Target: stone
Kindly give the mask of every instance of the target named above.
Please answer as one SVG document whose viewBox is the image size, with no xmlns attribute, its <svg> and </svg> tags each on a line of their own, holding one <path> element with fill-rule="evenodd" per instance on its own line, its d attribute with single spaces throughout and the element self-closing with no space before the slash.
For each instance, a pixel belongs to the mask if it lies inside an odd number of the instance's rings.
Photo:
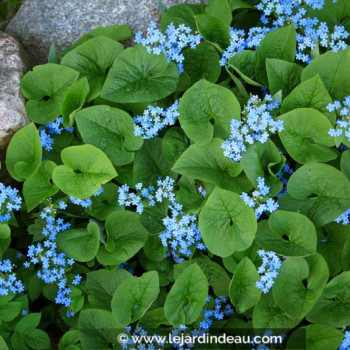
<svg viewBox="0 0 350 350">
<path fill-rule="evenodd" d="M 0 32 L 0 161 L 3 161 L 5 156 L 5 150 L 11 138 L 15 132 L 29 123 L 29 120 L 26 115 L 24 99 L 20 92 L 20 81 L 25 72 L 29 69 L 30 65 L 28 59 L 25 54 L 18 41 L 6 33 Z"/>
<path fill-rule="evenodd" d="M 153 20 L 158 21 L 160 17 L 158 0 L 77 0 L 71 1 L 67 0 L 63 1 L 51 0 L 26 0 L 17 13 L 7 26 L 5 31 L 18 38 L 29 54 L 35 64 L 45 63 L 47 60 L 49 49 L 52 43 L 55 44 L 57 52 L 61 52 L 80 37 L 96 27 L 112 25 L 129 25 L 133 31 L 143 30 L 147 27 L 149 22 Z M 197 4 L 207 2 L 207 0 L 162 0 L 163 4 L 167 7 L 183 3 L 188 3 Z"/>
</svg>

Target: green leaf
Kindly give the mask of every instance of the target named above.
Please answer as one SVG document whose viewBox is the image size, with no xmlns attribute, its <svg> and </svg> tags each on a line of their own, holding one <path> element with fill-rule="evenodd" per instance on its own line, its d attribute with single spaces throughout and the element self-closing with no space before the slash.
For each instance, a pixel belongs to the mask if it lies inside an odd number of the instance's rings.
<svg viewBox="0 0 350 350">
<path fill-rule="evenodd" d="M 189 261 L 185 261 L 179 264 L 174 265 L 174 277 L 176 280 L 179 276 L 186 268 L 192 264 L 198 264 L 198 265 L 204 273 L 210 286 L 213 288 L 215 295 L 220 296 L 228 296 L 229 291 L 230 279 L 226 271 L 220 265 L 209 259 L 205 258 L 195 258 Z"/>
<path fill-rule="evenodd" d="M 176 162 L 176 161 L 187 148 L 189 145 L 189 141 L 184 132 L 181 128 L 177 127 L 169 128 L 162 139 L 162 152 L 167 160 L 172 163 Z"/>
<path fill-rule="evenodd" d="M 316 230 L 312 222 L 305 216 L 301 214 L 287 211 L 278 210 L 271 214 L 269 220 L 260 221 L 258 225 L 258 230 L 256 236 L 256 243 L 263 249 L 269 251 L 273 251 L 278 254 L 285 256 L 299 256 L 299 257 L 311 255 L 316 252 L 317 240 Z"/>
<path fill-rule="evenodd" d="M 69 127 L 73 126 L 74 122 L 74 117 L 75 113 L 81 109 L 86 99 L 89 92 L 89 86 L 88 81 L 85 77 L 80 79 L 73 84 L 67 92 L 61 105 L 61 111 L 63 119 L 63 124 L 65 127 Z"/>
<path fill-rule="evenodd" d="M 304 81 L 313 77 L 319 75 L 330 94 L 333 99 L 342 101 L 349 94 L 350 88 L 350 49 L 345 50 L 341 50 L 338 52 L 329 51 L 324 54 L 317 57 L 304 69 L 301 79 Z"/>
<path fill-rule="evenodd" d="M 60 233 L 56 239 L 58 248 L 65 253 L 68 257 L 72 258 L 77 261 L 82 262 L 86 262 L 92 260 L 96 256 L 100 243 L 100 231 L 98 225 L 94 222 L 90 222 L 87 226 L 87 228 L 80 228 L 70 229 Z"/>
<path fill-rule="evenodd" d="M 53 121 L 61 115 L 61 104 L 70 86 L 78 79 L 79 73 L 72 69 L 71 68 L 56 64 L 48 63 L 48 64 L 36 66 L 33 70 L 25 74 L 20 83 L 21 90 L 24 96 L 29 100 L 26 105 L 26 110 L 29 118 L 36 123 L 45 124 Z"/>
<path fill-rule="evenodd" d="M 250 9 L 254 8 L 253 6 L 247 3 L 243 0 L 228 0 L 229 4 L 231 8 L 231 11 L 234 11 L 238 9 L 246 9 L 244 8 Z"/>
<path fill-rule="evenodd" d="M 286 113 L 293 110 L 297 108 L 312 108 L 318 110 L 324 114 L 334 126 L 336 120 L 336 116 L 335 112 L 329 112 L 327 108 L 328 104 L 333 102 L 319 75 L 318 74 L 313 77 L 307 80 L 298 85 L 283 101 L 281 109 L 281 113 Z"/>
<path fill-rule="evenodd" d="M 2 336 L 0 336 L 0 350 L 9 350 L 7 345 Z"/>
<path fill-rule="evenodd" d="M 212 15 L 208 14 L 199 14 L 194 17 L 195 19 L 198 30 L 201 35 L 207 42 L 212 43 L 215 47 L 219 49 L 219 50 L 227 48 L 230 44 L 230 34 L 229 25 L 220 19 Z"/>
<path fill-rule="evenodd" d="M 99 148 L 104 152 L 115 166 L 121 166 L 129 163 L 134 160 L 134 151 L 138 150 L 142 146 L 143 142 L 142 138 L 134 135 L 134 123 L 132 119 L 127 113 L 120 109 L 102 105 L 87 108 L 82 110 L 75 115 L 77 125 L 82 138 L 84 142 Z"/>
<path fill-rule="evenodd" d="M 102 349 L 106 350 L 109 348 L 108 343 L 116 343 L 118 342 L 117 338 L 118 334 L 122 327 L 117 322 L 114 318 L 111 312 L 104 310 L 92 309 L 82 310 L 79 316 L 78 324 L 79 336 L 80 342 L 83 349 Z"/>
<path fill-rule="evenodd" d="M 228 25 L 230 25 L 232 20 L 232 15 L 230 5 L 228 4 L 228 0 L 209 0 L 209 4 L 206 7 L 205 12 L 218 18 L 224 22 Z"/>
<path fill-rule="evenodd" d="M 182 24 L 184 24 L 189 27 L 194 31 L 196 30 L 196 23 L 194 17 L 195 15 L 200 14 L 204 12 L 205 6 L 203 5 L 181 4 L 170 7 L 167 9 L 163 15 L 162 15 L 160 24 L 160 28 L 164 33 L 168 25 L 172 24 L 176 27 Z"/>
<path fill-rule="evenodd" d="M 256 58 L 257 56 L 256 51 L 248 50 L 244 50 L 235 55 L 231 58 L 230 58 L 228 62 L 231 68 L 233 68 L 241 77 L 245 82 L 251 85 L 256 86 L 263 86 L 255 81 L 256 77 L 255 76 Z"/>
<path fill-rule="evenodd" d="M 282 170 L 285 160 L 284 156 L 280 154 L 279 150 L 269 138 L 268 141 L 263 144 L 259 142 L 256 142 L 251 145 L 248 145 L 246 151 L 242 155 L 240 163 L 244 171 L 248 178 L 254 185 L 256 188 L 258 185 L 257 178 L 261 177 L 265 179 L 266 185 L 270 187 L 270 195 L 273 196 L 278 194 L 282 188 L 282 184 L 277 176 L 280 171 Z"/>
<path fill-rule="evenodd" d="M 25 335 L 25 341 L 30 348 L 33 349 L 51 349 L 51 342 L 49 337 L 47 333 L 40 329 L 35 329 Z"/>
<path fill-rule="evenodd" d="M 294 199 L 301 201 L 305 207 L 300 208 L 300 212 L 310 218 L 316 226 L 322 226 L 335 220 L 350 207 L 350 184 L 345 176 L 340 171 L 329 165 L 323 164 L 310 164 L 300 167 L 290 178 L 287 187 L 289 195 Z"/>
<path fill-rule="evenodd" d="M 138 45 L 133 48 L 128 48 L 118 55 L 109 71 L 105 84 L 101 93 L 101 97 L 113 102 L 122 103 L 132 103 L 152 101 L 164 98 L 174 92 L 177 86 L 179 78 L 178 71 L 176 64 L 172 62 L 168 64 L 165 54 L 156 55 L 148 53 L 143 46 Z"/>
<path fill-rule="evenodd" d="M 114 293 L 118 286 L 125 280 L 133 276 L 130 273 L 123 269 L 116 269 L 112 271 L 101 269 L 100 270 L 92 271 L 87 273 L 87 277 L 85 285 L 87 292 L 89 302 L 94 308 L 110 310 L 111 305 L 111 301 Z"/>
<path fill-rule="evenodd" d="M 149 308 L 156 299 L 159 293 L 159 282 L 158 273 L 155 271 L 145 273 L 140 277 L 132 277 L 125 280 L 118 286 L 113 296 L 111 304 L 114 318 L 124 327 L 125 327 L 141 318 L 142 316 Z"/>
<path fill-rule="evenodd" d="M 218 79 L 220 75 L 221 71 L 221 67 L 219 63 L 220 57 L 216 50 L 211 44 L 205 42 L 201 42 L 195 49 L 190 48 L 186 49 L 182 52 L 184 56 L 184 63 L 183 63 L 185 72 L 187 72 L 191 80 L 191 84 L 195 83 L 203 78 L 210 82 L 215 83 Z"/>
<path fill-rule="evenodd" d="M 143 248 L 146 255 L 149 259 L 155 262 L 160 262 L 165 258 L 167 251 L 167 247 L 163 246 L 163 245 L 159 236 L 160 235 L 150 234 L 147 239 L 145 243 Z M 154 233 L 156 232 L 151 232 Z"/>
<path fill-rule="evenodd" d="M 164 314 L 164 310 L 163 306 L 158 308 L 152 309 L 147 311 L 144 315 L 139 321 L 138 323 L 138 327 L 140 327 L 148 329 L 157 329 L 162 325 L 169 325 L 169 324 Z"/>
<path fill-rule="evenodd" d="M 278 133 L 284 146 L 287 150 L 290 156 L 299 163 L 322 162 L 327 162 L 336 158 L 337 158 L 337 153 L 334 149 L 330 148 L 335 145 L 334 138 L 329 135 L 328 132 L 332 127 L 331 123 L 324 114 L 316 110 L 307 108 L 299 108 L 291 111 L 279 117 L 278 119 L 283 121 L 284 125 L 284 130 Z"/>
<path fill-rule="evenodd" d="M 347 177 L 350 182 L 350 150 L 347 150 L 342 153 L 341 160 L 340 164 L 341 170 Z"/>
<path fill-rule="evenodd" d="M 36 328 L 37 328 L 40 322 L 41 317 L 41 313 L 32 313 L 27 315 L 22 318 L 17 322 L 14 331 L 22 335 L 27 335 Z"/>
<path fill-rule="evenodd" d="M 87 207 L 86 212 L 90 215 L 101 221 L 105 221 L 109 214 L 115 211 L 124 209 L 123 206 L 119 206 L 118 201 L 118 186 L 112 183 L 108 183 L 103 186 L 104 190 L 100 195 L 96 197 L 94 195 L 91 199 L 93 204 L 88 208 Z"/>
<path fill-rule="evenodd" d="M 256 287 L 256 282 L 260 280 L 260 277 L 258 272 L 252 261 L 247 257 L 246 257 L 241 260 L 236 269 L 230 286 L 230 296 L 232 303 L 237 309 L 238 313 L 242 313 L 256 305 L 261 295 L 261 290 Z"/>
<path fill-rule="evenodd" d="M 77 343 L 79 342 L 79 334 L 78 330 L 70 330 L 63 334 L 58 344 L 58 350 L 75 350 L 72 346 Z"/>
<path fill-rule="evenodd" d="M 63 57 L 61 64 L 72 68 L 80 73 L 80 77 L 86 77 L 89 83 L 90 91 L 87 100 L 90 101 L 99 96 L 107 76 L 107 71 L 112 65 L 117 56 L 123 51 L 123 45 L 113 40 L 103 36 L 98 36 L 83 43 L 72 50 Z"/>
<path fill-rule="evenodd" d="M 204 242 L 210 252 L 221 257 L 228 257 L 236 251 L 243 251 L 250 247 L 255 237 L 257 226 L 254 210 L 246 205 L 239 195 L 233 192 L 225 190 L 219 188 L 215 188 L 202 209 L 199 216 L 199 228 Z"/>
<path fill-rule="evenodd" d="M 2 223 L 0 225 L 0 239 L 7 239 L 9 238 L 11 234 L 11 230 L 9 226 L 9 225 Z"/>
<path fill-rule="evenodd" d="M 42 156 L 42 149 L 39 134 L 34 123 L 32 123 L 17 131 L 16 133 L 12 138 L 8 146 L 6 156 L 6 168 L 12 178 L 18 181 L 23 181 L 31 177 L 36 172 L 40 165 Z"/>
<path fill-rule="evenodd" d="M 314 323 L 320 323 L 340 328 L 346 326 L 350 323 L 350 297 L 349 293 L 350 283 L 350 271 L 342 273 L 331 280 L 327 285 L 317 302 L 307 316 L 307 321 Z"/>
<path fill-rule="evenodd" d="M 16 316 L 18 316 L 22 308 L 22 303 L 18 302 L 9 302 L 2 305 L 0 303 L 0 321 L 9 322 L 13 320 Z"/>
<path fill-rule="evenodd" d="M 316 324 L 312 324 L 307 326 L 301 327 L 297 329 L 293 332 L 288 340 L 287 348 L 292 349 L 305 348 L 309 350 L 329 349 L 329 350 L 333 349 L 334 350 L 338 349 L 344 337 L 343 333 L 335 328 L 326 325 Z M 305 331 L 306 333 L 306 345 L 305 342 Z"/>
<path fill-rule="evenodd" d="M 301 79 L 301 75 L 303 68 L 297 64 L 278 59 L 266 58 L 266 70 L 269 84 L 269 88 L 271 95 L 275 95 L 278 91 L 282 90 L 282 95 L 283 97 L 287 95 L 299 84 Z"/>
<path fill-rule="evenodd" d="M 196 144 L 189 146 L 176 162 L 172 169 L 175 172 L 187 176 L 191 178 L 209 182 L 214 184 L 222 188 L 237 192 L 241 192 L 244 185 L 240 180 L 235 178 L 242 172 L 241 166 L 237 163 L 232 162 L 229 158 L 225 157 L 222 150 L 221 145 L 223 141 L 214 137 L 209 143 L 205 145 Z"/>
<path fill-rule="evenodd" d="M 117 265 L 125 262 L 136 254 L 143 246 L 147 237 L 147 232 L 140 222 L 138 214 L 130 211 L 116 211 L 108 216 L 105 226 L 107 233 L 107 242 L 105 246 L 101 246 L 96 257 L 100 263 L 104 265 Z"/>
<path fill-rule="evenodd" d="M 261 42 L 257 50 L 256 73 L 257 82 L 261 82 L 264 86 L 268 86 L 268 81 L 266 67 L 266 59 L 273 58 L 283 60 L 290 62 L 294 62 L 295 55 L 296 49 L 296 34 L 294 25 L 290 25 L 272 31 L 266 34 L 265 38 Z"/>
<path fill-rule="evenodd" d="M 288 314 L 279 307 L 274 298 L 272 293 L 263 294 L 259 301 L 254 308 L 253 317 L 253 328 L 270 329 L 276 328 L 283 329 L 291 329 L 295 327 L 301 320 L 292 316 Z"/>
<path fill-rule="evenodd" d="M 344 243 L 342 248 L 343 248 L 340 254 L 341 260 L 341 266 L 344 271 L 349 271 L 350 269 L 350 237 L 349 232 L 346 233 L 348 234 L 347 238 Z M 344 226 L 347 228 L 348 228 L 348 226 Z M 339 257 L 339 254 L 336 256 Z M 342 229 L 344 227 L 343 225 Z"/>
<path fill-rule="evenodd" d="M 179 103 L 179 119 L 181 126 L 187 135 L 193 142 L 203 144 L 210 142 L 213 136 L 225 139 L 229 137 L 230 127 L 230 122 L 233 118 L 240 120 L 241 109 L 238 100 L 232 92 L 224 87 L 214 84 L 202 79 L 185 92 Z M 211 123 L 214 122 L 215 126 Z"/>
<path fill-rule="evenodd" d="M 170 170 L 172 165 L 165 157 L 162 151 L 162 138 L 156 137 L 149 140 L 145 140 L 142 147 L 136 154 L 133 169 L 133 179 L 134 183 L 142 182 L 144 186 L 154 185 L 158 179 L 158 175 L 165 176 L 170 176 L 173 174 Z"/>
<path fill-rule="evenodd" d="M 23 194 L 28 212 L 35 208 L 40 202 L 47 198 L 52 196 L 58 192 L 58 187 L 52 183 L 52 174 L 57 165 L 53 162 L 49 161 L 45 161 L 41 163 L 39 168 L 36 173 L 24 182 L 23 189 Z"/>
<path fill-rule="evenodd" d="M 116 41 L 122 41 L 129 38 L 132 34 L 131 30 L 128 26 L 124 25 L 111 25 L 113 26 L 99 27 L 95 28 L 88 33 L 79 38 L 76 42 L 61 53 L 61 57 L 65 56 L 69 52 L 80 45 L 91 39 L 99 36 L 103 36 Z"/>
<path fill-rule="evenodd" d="M 327 265 L 325 261 L 319 253 L 307 258 L 288 258 L 283 261 L 281 269 L 279 271 L 272 290 L 274 297 L 278 305 L 288 314 L 300 319 L 306 316 L 322 293 L 327 283 L 329 275 Z"/>
<path fill-rule="evenodd" d="M 48 61 L 48 63 L 51 63 L 58 64 L 59 62 L 56 50 L 54 43 L 52 43 L 49 50 Z"/>
<path fill-rule="evenodd" d="M 164 313 L 169 322 L 175 327 L 179 327 L 180 325 L 191 324 L 199 317 L 200 312 L 206 301 L 208 293 L 208 282 L 205 275 L 197 264 L 193 264 L 186 268 L 176 280 L 166 298 L 164 306 Z"/>
<path fill-rule="evenodd" d="M 103 152 L 94 146 L 86 144 L 81 146 L 72 146 L 64 149 L 61 154 L 61 157 L 64 164 L 55 168 L 53 172 L 53 179 L 55 183 L 60 189 L 63 192 L 71 196 L 78 198 L 86 198 L 91 196 L 99 190 L 101 186 L 117 176 L 117 174 L 111 162 Z"/>
</svg>

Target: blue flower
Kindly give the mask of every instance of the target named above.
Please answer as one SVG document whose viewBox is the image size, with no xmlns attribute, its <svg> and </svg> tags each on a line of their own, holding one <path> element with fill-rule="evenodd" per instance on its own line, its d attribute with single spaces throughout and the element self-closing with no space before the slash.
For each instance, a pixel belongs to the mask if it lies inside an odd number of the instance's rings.
<svg viewBox="0 0 350 350">
<path fill-rule="evenodd" d="M 350 331 L 346 331 L 344 335 L 343 341 L 342 342 L 340 346 L 339 345 L 339 350 L 349 350 L 350 348 Z"/>
<path fill-rule="evenodd" d="M 336 111 L 341 118 L 337 120 L 336 125 L 337 123 L 337 127 L 335 129 L 333 128 L 329 130 L 328 134 L 333 137 L 339 137 L 343 135 L 347 138 L 348 141 L 350 141 L 350 96 L 347 96 L 342 103 L 339 101 L 334 101 L 334 102 L 327 105 L 327 107 L 328 111 L 332 112 Z"/>
<path fill-rule="evenodd" d="M 11 214 L 13 211 L 17 211 L 21 209 L 22 198 L 20 197 L 19 192 L 18 190 L 9 186 L 6 187 L 3 183 L 0 182 L 0 223 L 8 222 L 11 218 Z"/>
<path fill-rule="evenodd" d="M 161 131 L 165 126 L 169 126 L 174 125 L 179 115 L 178 109 L 179 103 L 177 99 L 173 105 L 164 110 L 164 109 L 159 107 L 155 107 L 151 105 L 148 106 L 148 109 L 144 110 L 143 115 L 134 117 L 135 124 L 134 128 L 134 132 L 135 136 L 140 136 L 144 139 L 150 139 L 158 135 L 159 131 Z"/>
<path fill-rule="evenodd" d="M 201 42 L 201 36 L 198 34 L 195 35 L 191 34 L 191 29 L 183 24 L 180 25 L 176 28 L 172 23 L 167 26 L 164 34 L 157 28 L 157 24 L 154 22 L 150 22 L 145 38 L 140 30 L 135 37 L 135 42 L 144 46 L 148 52 L 159 56 L 163 52 L 168 59 L 168 62 L 174 61 L 177 63 L 180 75 L 184 71 L 183 68 L 184 55 L 181 53 L 183 49 L 189 47 L 193 49 Z"/>
<path fill-rule="evenodd" d="M 15 273 L 13 273 L 13 268 L 14 266 L 9 259 L 5 259 L 7 260 L 0 260 L 0 296 L 5 296 L 11 293 L 15 294 L 20 293 L 24 291 L 24 287 L 21 281 L 17 279 L 17 277 Z"/>
<path fill-rule="evenodd" d="M 281 267 L 281 261 L 275 252 L 270 251 L 260 250 L 257 252 L 262 261 L 262 265 L 258 268 L 258 272 L 261 276 L 260 277 L 260 281 L 256 281 L 256 287 L 262 290 L 265 294 L 269 292 L 272 287 L 274 283 L 274 279 L 278 276 L 278 271 Z"/>
<path fill-rule="evenodd" d="M 272 97 L 266 94 L 264 103 L 258 96 L 253 96 L 248 100 L 247 105 L 242 113 L 242 121 L 234 119 L 231 120 L 231 132 L 229 140 L 224 141 L 221 147 L 224 151 L 225 156 L 232 159 L 235 162 L 240 162 L 242 155 L 246 150 L 248 145 L 257 142 L 263 143 L 267 142 L 269 135 L 282 131 L 284 127 L 282 120 L 275 121 L 270 112 L 271 111 L 279 106 L 277 102 L 272 102 Z"/>
</svg>

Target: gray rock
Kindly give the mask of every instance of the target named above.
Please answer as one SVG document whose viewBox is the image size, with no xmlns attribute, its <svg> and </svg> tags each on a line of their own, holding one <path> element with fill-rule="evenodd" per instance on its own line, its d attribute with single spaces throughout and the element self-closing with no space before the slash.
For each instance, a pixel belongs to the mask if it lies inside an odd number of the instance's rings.
<svg viewBox="0 0 350 350">
<path fill-rule="evenodd" d="M 25 110 L 24 99 L 20 92 L 20 81 L 23 75 L 27 70 L 29 66 L 28 61 L 18 41 L 6 33 L 0 32 L 0 160 L 4 159 L 5 149 L 14 133 L 21 128 L 29 123 Z"/>
<path fill-rule="evenodd" d="M 158 21 L 160 17 L 158 0 L 66 0 L 62 1 L 52 0 L 26 0 L 17 13 L 6 28 L 6 32 L 17 37 L 26 49 L 35 64 L 46 62 L 50 45 L 54 43 L 58 52 L 60 52 L 76 41 L 82 35 L 99 26 L 118 25 L 124 24 L 129 26 L 135 31 L 144 29 L 152 19 Z M 195 4 L 207 2 L 207 0 L 163 0 L 163 4 L 167 7 L 182 3 L 190 3 Z"/>
</svg>

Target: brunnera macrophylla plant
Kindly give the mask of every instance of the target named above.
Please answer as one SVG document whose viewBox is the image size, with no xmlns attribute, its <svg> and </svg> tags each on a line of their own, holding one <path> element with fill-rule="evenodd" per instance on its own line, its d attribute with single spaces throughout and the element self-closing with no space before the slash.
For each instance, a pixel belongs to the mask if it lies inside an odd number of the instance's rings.
<svg viewBox="0 0 350 350">
<path fill-rule="evenodd" d="M 13 179 L 12 183 L 0 184 L 0 349 L 8 349 L 197 349 L 199 344 L 169 342 L 169 338 L 134 339 L 149 336 L 200 336 L 204 334 L 249 334 L 282 335 L 282 344 L 271 341 L 263 349 L 350 349 L 350 150 L 350 51 L 349 47 L 350 7 L 347 0 L 262 0 L 258 1 L 210 0 L 208 5 L 177 5 L 165 10 L 159 25 L 152 23 L 143 32 L 135 33 L 134 46 L 127 48 L 122 43 L 133 34 L 125 25 L 93 29 L 56 58 L 50 53 L 48 63 L 34 67 L 21 81 L 21 90 L 26 99 L 27 113 L 32 122 L 14 135 L 8 147 L 4 168 Z M 263 348 L 251 338 L 244 348 L 259 349 Z"/>
</svg>

